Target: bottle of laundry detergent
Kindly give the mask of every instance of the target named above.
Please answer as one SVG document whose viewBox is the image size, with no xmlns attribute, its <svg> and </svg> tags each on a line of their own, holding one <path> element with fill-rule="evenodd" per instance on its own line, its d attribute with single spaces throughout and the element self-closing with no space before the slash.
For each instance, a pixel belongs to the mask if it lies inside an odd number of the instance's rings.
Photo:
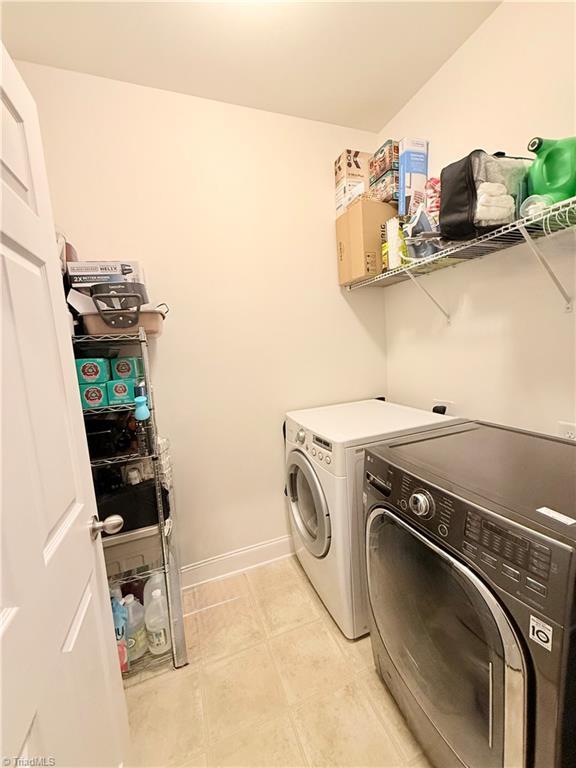
<svg viewBox="0 0 576 768">
<path fill-rule="evenodd" d="M 127 611 L 120 593 L 120 599 L 115 595 L 111 597 L 112 610 L 113 615 L 116 641 L 120 666 L 122 672 L 127 672 L 129 667 L 128 664 L 128 653 L 126 633 L 127 627 Z"/>
<path fill-rule="evenodd" d="M 146 651 L 148 646 L 145 623 L 144 609 L 140 602 L 136 599 L 133 594 L 128 594 L 124 599 L 124 603 L 127 613 L 127 626 L 126 631 L 128 651 L 128 661 L 131 663 L 143 656 Z"/>
<path fill-rule="evenodd" d="M 149 651 L 154 655 L 159 655 L 168 651 L 171 647 L 171 642 L 169 618 L 166 598 L 163 595 L 161 590 L 158 588 L 152 591 L 150 601 L 146 608 L 145 615 L 145 619 L 148 647 Z"/>
<path fill-rule="evenodd" d="M 528 195 L 546 196 L 554 203 L 576 196 L 576 137 L 570 137 L 558 140 L 544 139 L 536 136 L 528 143 L 528 150 L 536 154 L 536 158 L 530 167 L 528 173 Z"/>
</svg>

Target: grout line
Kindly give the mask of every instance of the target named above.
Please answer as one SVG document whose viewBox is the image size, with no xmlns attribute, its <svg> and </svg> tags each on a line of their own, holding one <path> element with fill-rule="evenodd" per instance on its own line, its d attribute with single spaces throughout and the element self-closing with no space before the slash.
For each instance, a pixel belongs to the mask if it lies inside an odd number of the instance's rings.
<svg viewBox="0 0 576 768">
<path fill-rule="evenodd" d="M 219 601 L 208 606 L 207 606 L 191 611 L 181 614 L 185 617 L 192 616 L 215 607 L 223 605 L 241 599 L 246 596 L 237 596 L 233 597 Z"/>
</svg>

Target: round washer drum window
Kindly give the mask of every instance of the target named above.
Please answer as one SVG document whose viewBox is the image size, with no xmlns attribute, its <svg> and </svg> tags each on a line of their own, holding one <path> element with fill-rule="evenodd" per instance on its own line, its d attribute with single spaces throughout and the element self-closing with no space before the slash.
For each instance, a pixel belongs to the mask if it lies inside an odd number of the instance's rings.
<svg viewBox="0 0 576 768">
<path fill-rule="evenodd" d="M 308 551 L 316 557 L 320 558 L 325 556 L 329 550 L 331 531 L 329 514 L 326 499 L 319 480 L 309 459 L 298 450 L 292 452 L 288 465 L 288 491 L 292 520 L 303 543 Z"/>
<path fill-rule="evenodd" d="M 310 536 L 316 539 L 318 535 L 318 513 L 316 508 L 312 491 L 306 477 L 300 469 L 296 469 L 295 478 L 296 476 L 296 488 L 300 517 Z"/>
</svg>

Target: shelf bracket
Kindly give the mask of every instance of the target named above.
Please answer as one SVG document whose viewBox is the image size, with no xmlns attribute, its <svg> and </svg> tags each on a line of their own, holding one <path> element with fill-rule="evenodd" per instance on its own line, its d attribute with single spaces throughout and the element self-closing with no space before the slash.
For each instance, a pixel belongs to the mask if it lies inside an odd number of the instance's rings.
<svg viewBox="0 0 576 768">
<path fill-rule="evenodd" d="M 523 225 L 519 223 L 518 229 L 524 238 L 528 246 L 538 261 L 550 278 L 565 301 L 565 308 L 566 312 L 571 312 L 573 307 L 573 299 L 553 270 L 550 264 L 539 247 Z"/>
<path fill-rule="evenodd" d="M 413 283 L 421 290 L 436 307 L 442 314 L 445 318 L 449 325 L 451 321 L 451 317 L 449 313 L 416 278 L 409 269 L 406 269 L 405 272 Z"/>
</svg>

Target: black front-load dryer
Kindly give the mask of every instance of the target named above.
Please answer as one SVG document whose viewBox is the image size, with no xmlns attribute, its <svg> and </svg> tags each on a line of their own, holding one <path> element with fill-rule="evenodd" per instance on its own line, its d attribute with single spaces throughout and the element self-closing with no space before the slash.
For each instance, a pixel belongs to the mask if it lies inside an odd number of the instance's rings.
<svg viewBox="0 0 576 768">
<path fill-rule="evenodd" d="M 370 632 L 376 667 L 431 761 L 440 768 L 576 768 L 576 613 L 574 600 L 576 532 L 576 443 L 486 424 L 472 423 L 401 438 L 366 451 L 364 487 L 367 579 L 370 608 Z"/>
</svg>

